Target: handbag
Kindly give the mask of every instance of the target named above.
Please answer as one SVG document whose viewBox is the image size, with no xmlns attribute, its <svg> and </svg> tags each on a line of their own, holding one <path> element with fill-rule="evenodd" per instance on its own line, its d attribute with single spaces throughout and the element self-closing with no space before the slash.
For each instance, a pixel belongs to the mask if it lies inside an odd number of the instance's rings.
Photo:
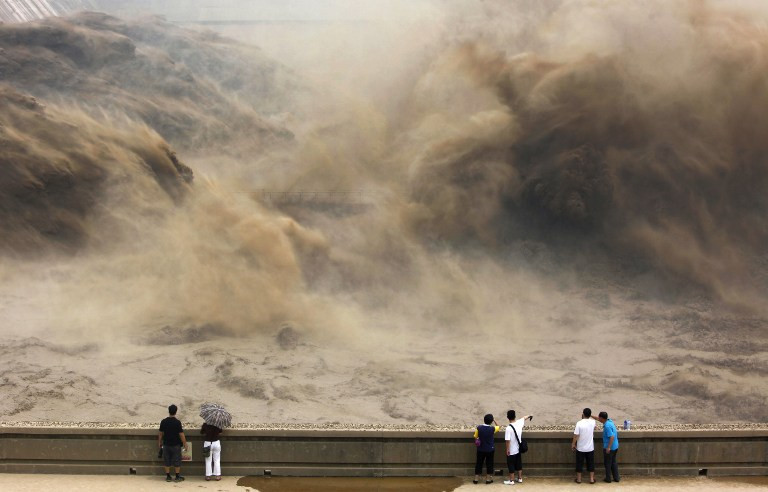
<svg viewBox="0 0 768 492">
<path fill-rule="evenodd" d="M 518 440 L 519 446 L 519 451 L 522 455 L 522 453 L 526 453 L 528 450 L 528 444 L 526 440 L 524 439 L 520 439 L 518 435 L 517 434 L 516 429 L 510 423 L 510 427 L 512 428 L 516 438 Z"/>
<path fill-rule="evenodd" d="M 210 457 L 211 451 L 211 445 L 208 445 L 203 447 L 203 456 L 207 458 L 208 457 Z"/>
</svg>

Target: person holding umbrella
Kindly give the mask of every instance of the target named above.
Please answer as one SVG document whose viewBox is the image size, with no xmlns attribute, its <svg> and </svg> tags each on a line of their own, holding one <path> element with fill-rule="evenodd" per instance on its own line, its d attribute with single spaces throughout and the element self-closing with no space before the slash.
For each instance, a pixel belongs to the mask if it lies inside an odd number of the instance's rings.
<svg viewBox="0 0 768 492">
<path fill-rule="evenodd" d="M 213 475 L 217 481 L 221 479 L 220 457 L 221 449 L 220 435 L 223 431 L 223 428 L 231 425 L 231 415 L 222 405 L 214 403 L 205 403 L 201 406 L 200 415 L 204 420 L 200 433 L 205 435 L 204 447 L 205 467 L 205 480 L 210 481 Z"/>
</svg>

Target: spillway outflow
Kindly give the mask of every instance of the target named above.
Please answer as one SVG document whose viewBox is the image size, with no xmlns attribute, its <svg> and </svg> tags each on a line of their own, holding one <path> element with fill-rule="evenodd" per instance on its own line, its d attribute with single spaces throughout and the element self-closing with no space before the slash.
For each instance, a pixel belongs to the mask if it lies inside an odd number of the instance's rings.
<svg viewBox="0 0 768 492">
<path fill-rule="evenodd" d="M 0 21 L 5 22 L 25 22 L 42 19 L 48 17 L 64 15 L 78 10 L 91 9 L 94 7 L 91 1 L 85 0 L 3 0 L 0 4 Z"/>
<path fill-rule="evenodd" d="M 0 24 L 0 376 L 7 398 L 0 398 L 0 413 L 24 420 L 68 418 L 120 421 L 152 418 L 172 379 L 187 407 L 208 400 L 226 401 L 245 422 L 312 418 L 312 423 L 471 423 L 487 411 L 499 415 L 511 407 L 551 423 L 567 423 L 586 405 L 638 422 L 765 421 L 767 405 L 768 177 L 768 9 L 758 2 L 577 0 L 385 2 L 299 1 L 253 10 L 254 1 L 232 0 L 215 12 L 210 1 L 105 1 L 122 14 L 87 12 Z M 4 2 L 26 16 L 56 14 L 75 2 Z M 128 16 L 149 5 L 162 6 L 167 17 Z M 190 6 L 179 21 L 173 6 Z"/>
</svg>

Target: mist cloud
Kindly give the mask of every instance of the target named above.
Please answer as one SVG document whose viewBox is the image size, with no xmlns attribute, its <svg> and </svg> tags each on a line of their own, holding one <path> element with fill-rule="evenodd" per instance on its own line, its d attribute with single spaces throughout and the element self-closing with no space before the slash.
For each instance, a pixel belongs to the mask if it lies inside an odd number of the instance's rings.
<svg viewBox="0 0 768 492">
<path fill-rule="evenodd" d="M 553 12 L 539 32 L 539 52 L 505 53 L 490 44 L 464 43 L 448 51 L 427 77 L 430 83 L 416 91 L 458 85 L 450 79 L 457 77 L 475 81 L 477 89 L 464 85 L 470 100 L 480 101 L 475 93 L 492 92 L 496 99 L 481 101 L 480 112 L 464 112 L 464 123 L 457 125 L 454 118 L 445 126 L 460 127 L 452 135 L 426 142 L 427 148 L 412 165 L 411 196 L 419 207 L 413 217 L 415 229 L 428 232 L 428 238 L 464 242 L 470 236 L 494 248 L 513 248 L 515 241 L 531 237 L 579 252 L 586 250 L 618 260 L 633 256 L 651 263 L 660 274 L 708 287 L 721 298 L 738 304 L 763 287 L 748 280 L 753 259 L 764 254 L 766 168 L 764 129 L 766 103 L 764 54 L 768 36 L 747 17 L 718 9 L 701 2 L 657 3 L 643 7 L 603 1 L 599 9 L 568 1 Z M 425 108 L 423 123 L 452 116 L 438 108 Z M 461 101 L 465 92 L 452 95 Z"/>
<path fill-rule="evenodd" d="M 203 29 L 186 29 L 154 17 L 128 21 L 93 12 L 28 24 L 0 26 L 0 227 L 0 306 L 7 337 L 36 337 L 9 343 L 7 352 L 79 357 L 116 356 L 113 378 L 132 373 L 122 363 L 153 373 L 144 351 L 162 359 L 164 347 L 193 369 L 190 385 L 226 392 L 253 412 L 282 412 L 316 402 L 330 420 L 343 399 L 355 402 L 364 386 L 385 417 L 398 421 L 431 412 L 436 402 L 448 419 L 480 412 L 480 400 L 498 396 L 476 393 L 477 374 L 525 379 L 531 402 L 543 405 L 542 385 L 557 399 L 578 383 L 600 391 L 608 384 L 643 403 L 650 391 L 679 407 L 723 398 L 749 401 L 740 417 L 762 419 L 762 389 L 742 376 L 745 367 L 764 373 L 761 360 L 765 283 L 766 144 L 766 8 L 757 2 L 485 1 L 426 2 L 380 15 L 370 8 L 365 22 L 216 27 L 254 42 L 267 36 L 264 51 Z M 626 363 L 610 382 L 595 362 L 603 347 Z M 304 191 L 355 191 L 353 202 L 314 203 Z M 505 341 L 519 341 L 532 364 L 510 368 Z M 27 418 L 38 396 L 25 396 L 18 376 L 19 402 L 9 410 Z M 19 364 L 47 378 L 44 361 Z M 337 391 L 339 380 L 351 380 L 353 396 Z M 99 385 L 72 372 L 66 380 Z M 690 410 L 679 408 L 674 418 L 690 419 Z M 705 368 L 688 378 L 688 366 Z M 152 402 L 132 413 L 154 411 Z"/>
</svg>

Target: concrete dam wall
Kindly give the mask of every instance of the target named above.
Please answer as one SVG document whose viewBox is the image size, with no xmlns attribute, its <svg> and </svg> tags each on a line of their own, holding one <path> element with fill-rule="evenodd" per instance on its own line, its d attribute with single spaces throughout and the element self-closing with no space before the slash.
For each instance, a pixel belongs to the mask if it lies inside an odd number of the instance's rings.
<svg viewBox="0 0 768 492">
<path fill-rule="evenodd" d="M 475 449 L 469 432 L 302 430 L 252 430 L 238 429 L 227 431 L 222 437 L 222 469 L 226 475 L 322 476 L 387 477 L 398 476 L 467 476 L 473 473 Z M 157 457 L 157 430 L 148 428 L 90 428 L 2 427 L 0 431 L 0 472 L 13 473 L 123 474 L 162 475 L 162 463 Z M 650 476 L 727 476 L 768 474 L 768 430 L 620 431 L 619 463 L 623 474 Z M 530 450 L 524 457 L 526 474 L 532 476 L 562 476 L 572 473 L 574 459 L 570 449 L 571 431 L 526 431 Z M 185 474 L 202 475 L 201 437 L 194 428 L 186 432 L 193 450 L 191 463 L 184 463 Z M 498 451 L 495 468 L 502 469 L 503 451 Z M 601 433 L 595 433 L 596 449 L 600 449 Z M 503 440 L 497 440 L 497 450 L 504 450 Z M 596 458 L 597 466 L 602 466 L 602 458 Z"/>
</svg>

